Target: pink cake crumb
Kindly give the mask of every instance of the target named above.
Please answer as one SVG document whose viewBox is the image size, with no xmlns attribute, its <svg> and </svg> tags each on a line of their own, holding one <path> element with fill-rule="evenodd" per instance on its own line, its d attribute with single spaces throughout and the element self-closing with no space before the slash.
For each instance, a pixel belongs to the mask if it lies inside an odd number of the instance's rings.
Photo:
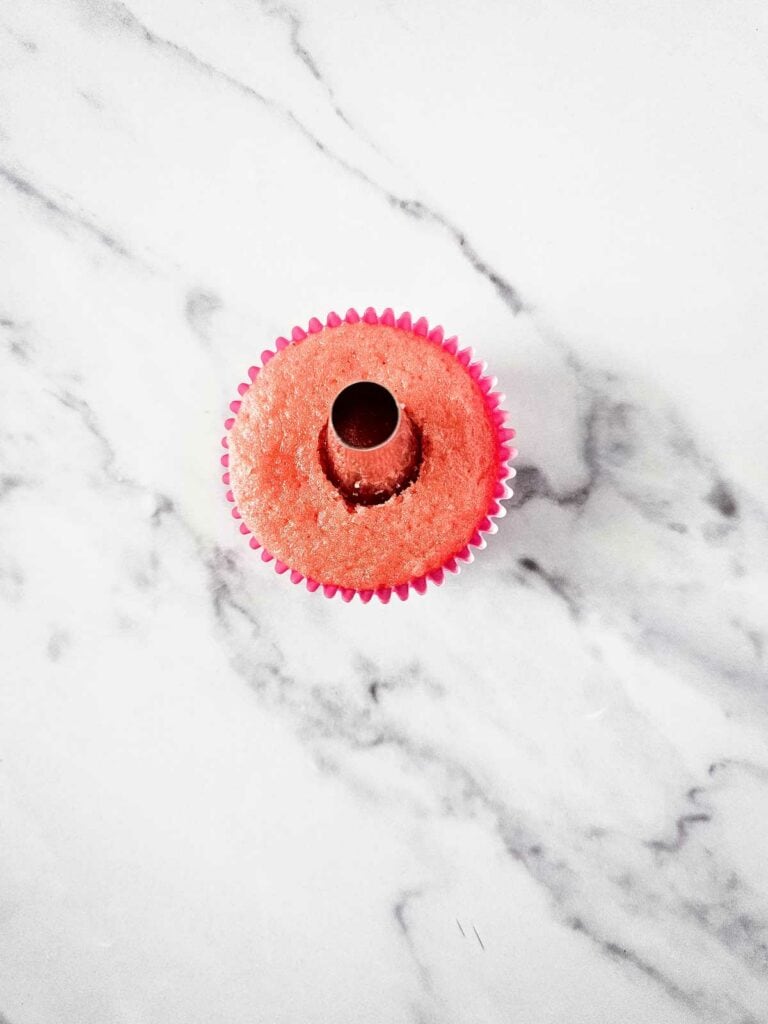
<svg viewBox="0 0 768 1024">
<path fill-rule="evenodd" d="M 232 493 L 242 521 L 269 554 L 297 574 L 347 593 L 403 587 L 415 579 L 438 573 L 469 544 L 497 494 L 499 441 L 491 410 L 477 381 L 451 353 L 418 333 L 364 320 L 316 330 L 279 351 L 269 359 L 242 396 L 229 436 L 228 470 Z M 348 504 L 325 474 L 319 444 L 333 400 L 342 388 L 361 379 L 379 382 L 396 396 L 421 433 L 422 461 L 416 481 L 381 505 Z"/>
</svg>

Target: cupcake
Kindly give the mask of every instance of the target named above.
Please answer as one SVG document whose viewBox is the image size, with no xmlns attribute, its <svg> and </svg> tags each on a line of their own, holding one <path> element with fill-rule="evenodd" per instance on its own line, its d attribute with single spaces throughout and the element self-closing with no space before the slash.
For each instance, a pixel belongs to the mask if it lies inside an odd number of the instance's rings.
<svg viewBox="0 0 768 1024">
<path fill-rule="evenodd" d="M 331 312 L 324 325 L 313 317 L 307 331 L 295 326 L 290 340 L 281 337 L 249 371 L 250 382 L 241 384 L 225 425 L 224 481 L 233 513 L 253 548 L 280 573 L 330 597 L 390 600 L 393 593 L 405 601 L 411 590 L 421 593 L 473 558 L 472 549 L 484 546 L 483 535 L 495 531 L 494 519 L 505 514 L 500 500 L 512 494 L 506 482 L 514 473 L 507 464 L 516 454 L 493 381 L 467 349 L 459 350 L 456 337 L 444 339 L 442 327 L 430 330 L 426 320 L 368 308 L 361 318 L 353 309 L 343 319 Z"/>
</svg>

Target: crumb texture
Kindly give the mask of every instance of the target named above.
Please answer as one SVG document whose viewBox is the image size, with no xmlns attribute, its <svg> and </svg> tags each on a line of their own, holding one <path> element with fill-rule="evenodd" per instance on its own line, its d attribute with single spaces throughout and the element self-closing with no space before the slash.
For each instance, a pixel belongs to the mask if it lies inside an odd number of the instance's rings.
<svg viewBox="0 0 768 1024">
<path fill-rule="evenodd" d="M 436 569 L 465 545 L 490 504 L 496 473 L 496 440 L 480 390 L 466 371 L 449 353 L 415 335 L 382 325 L 360 323 L 324 330 L 282 351 L 265 366 L 245 396 L 230 436 L 232 489 L 243 519 L 267 550 L 306 576 L 320 582 L 361 589 L 397 585 Z M 343 387 L 358 380 L 374 380 L 390 389 L 421 430 L 423 455 L 419 477 L 409 488 L 380 506 L 349 506 L 326 476 L 319 455 L 319 439 L 334 398 Z"/>
</svg>

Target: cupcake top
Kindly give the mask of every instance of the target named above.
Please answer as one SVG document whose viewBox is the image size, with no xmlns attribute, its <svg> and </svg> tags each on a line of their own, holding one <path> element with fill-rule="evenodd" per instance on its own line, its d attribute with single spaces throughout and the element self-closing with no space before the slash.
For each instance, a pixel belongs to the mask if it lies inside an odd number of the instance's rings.
<svg viewBox="0 0 768 1024">
<path fill-rule="evenodd" d="M 369 317 L 324 327 L 314 320 L 308 335 L 280 346 L 247 387 L 229 425 L 227 480 L 243 532 L 252 531 L 252 547 L 260 546 L 296 577 L 348 594 L 397 590 L 431 575 L 438 583 L 444 567 L 452 568 L 471 543 L 479 543 L 478 529 L 491 528 L 487 516 L 499 514 L 509 449 L 503 447 L 509 435 L 480 366 L 468 368 L 469 354 L 456 354 L 455 341 L 442 344 L 442 333 L 426 335 Z M 379 472 L 384 483 L 366 489 L 366 479 L 344 481 L 345 454 L 354 461 L 360 450 L 373 477 Z M 356 398 L 369 404 L 357 421 L 349 405 Z M 377 466 L 387 458 L 400 460 L 402 471 L 395 475 L 390 465 Z"/>
</svg>

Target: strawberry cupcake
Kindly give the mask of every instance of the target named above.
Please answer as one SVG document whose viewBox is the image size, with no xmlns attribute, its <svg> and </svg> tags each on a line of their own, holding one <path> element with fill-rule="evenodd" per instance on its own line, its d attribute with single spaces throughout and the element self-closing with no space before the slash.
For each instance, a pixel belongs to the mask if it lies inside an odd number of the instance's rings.
<svg viewBox="0 0 768 1024">
<path fill-rule="evenodd" d="M 512 493 L 506 482 L 514 474 L 508 464 L 517 452 L 509 444 L 513 436 L 492 381 L 468 349 L 459 350 L 456 337 L 445 339 L 442 329 L 386 309 L 378 316 L 371 307 L 361 316 L 350 309 L 344 319 L 332 312 L 323 324 L 313 317 L 306 331 L 298 327 L 261 356 L 261 366 L 252 366 L 225 425 L 224 481 L 233 513 L 253 548 L 280 573 L 330 597 L 390 600 L 393 593 L 405 601 L 411 591 L 421 593 L 473 558 L 472 549 L 484 547 L 484 534 L 496 531 L 493 520 L 505 514 L 501 500 Z"/>
</svg>

